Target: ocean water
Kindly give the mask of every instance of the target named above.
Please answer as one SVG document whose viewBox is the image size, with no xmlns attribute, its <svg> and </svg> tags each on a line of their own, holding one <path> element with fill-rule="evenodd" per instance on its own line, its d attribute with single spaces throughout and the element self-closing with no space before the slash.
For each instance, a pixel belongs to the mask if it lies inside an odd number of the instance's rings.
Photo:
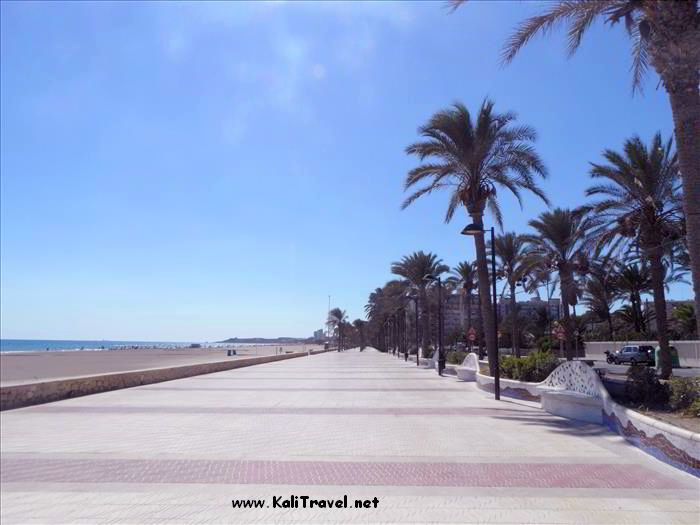
<svg viewBox="0 0 700 525">
<path fill-rule="evenodd" d="M 85 340 L 33 340 L 11 339 L 0 339 L 0 352 L 4 352 L 57 351 L 93 350 L 111 350 L 127 348 L 180 348 L 189 346 L 191 342 L 165 342 L 143 341 Z"/>
</svg>

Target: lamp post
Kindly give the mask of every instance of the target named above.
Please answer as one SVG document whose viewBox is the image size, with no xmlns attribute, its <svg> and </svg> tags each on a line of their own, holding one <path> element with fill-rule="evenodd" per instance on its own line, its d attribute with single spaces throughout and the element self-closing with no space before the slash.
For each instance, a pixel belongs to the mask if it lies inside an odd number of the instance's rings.
<svg viewBox="0 0 700 525">
<path fill-rule="evenodd" d="M 494 392 L 496 400 L 500 400 L 500 368 L 498 342 L 498 311 L 496 299 L 497 295 L 496 277 L 495 248 L 495 236 L 494 227 L 490 227 L 491 239 L 491 252 L 492 280 L 493 296 L 494 338 L 496 346 L 494 370 Z M 485 231 L 482 226 L 475 224 L 469 224 L 460 233 L 464 235 L 484 235 Z"/>
<path fill-rule="evenodd" d="M 442 301 L 442 284 L 440 276 L 435 276 L 431 274 L 426 274 L 423 278 L 423 280 L 437 282 L 438 286 L 438 360 L 438 373 L 441 377 L 445 364 L 445 358 L 443 350 L 443 324 Z"/>
<path fill-rule="evenodd" d="M 418 324 L 419 320 L 418 315 L 418 295 L 408 295 L 407 297 L 412 300 L 413 300 L 415 308 L 415 323 L 414 327 L 416 343 L 416 365 L 419 366 L 419 341 Z"/>
</svg>

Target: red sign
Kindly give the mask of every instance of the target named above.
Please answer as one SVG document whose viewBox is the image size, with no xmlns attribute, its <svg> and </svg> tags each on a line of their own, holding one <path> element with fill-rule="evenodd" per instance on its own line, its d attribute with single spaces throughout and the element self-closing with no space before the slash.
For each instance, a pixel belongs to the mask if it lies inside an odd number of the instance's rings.
<svg viewBox="0 0 700 525">
<path fill-rule="evenodd" d="M 474 327 L 471 327 L 468 331 L 468 337 L 470 341 L 475 341 L 476 337 L 476 331 Z"/>
<path fill-rule="evenodd" d="M 558 325 L 554 330 L 555 334 L 560 341 L 565 339 L 565 332 L 564 328 L 560 325 Z"/>
</svg>

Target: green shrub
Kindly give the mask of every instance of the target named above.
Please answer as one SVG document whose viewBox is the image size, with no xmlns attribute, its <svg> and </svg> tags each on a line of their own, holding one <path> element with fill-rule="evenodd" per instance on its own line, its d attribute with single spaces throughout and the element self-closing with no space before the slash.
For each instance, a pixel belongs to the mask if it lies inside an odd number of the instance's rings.
<svg viewBox="0 0 700 525">
<path fill-rule="evenodd" d="M 519 359 L 513 356 L 504 356 L 499 360 L 500 366 L 500 375 L 503 377 L 517 380 L 520 376 L 520 372 L 519 365 L 522 358 Z"/>
<path fill-rule="evenodd" d="M 559 364 L 559 360 L 549 352 L 543 352 L 540 351 L 531 353 L 527 356 L 519 358 L 512 356 L 505 356 L 500 361 L 500 372 L 503 377 L 528 382 L 540 382 L 547 378 L 551 373 Z"/>
<path fill-rule="evenodd" d="M 468 352 L 458 351 L 452 351 L 447 354 L 447 362 L 451 364 L 461 364 L 465 358 Z"/>
<path fill-rule="evenodd" d="M 661 407 L 667 405 L 669 398 L 669 387 L 659 381 L 653 368 L 635 366 L 631 366 L 628 370 L 625 388 L 625 395 L 630 402 L 640 404 L 649 407 Z"/>
<path fill-rule="evenodd" d="M 423 357 L 428 359 L 432 358 L 433 354 L 435 350 L 432 346 L 428 345 L 423 351 Z"/>
<path fill-rule="evenodd" d="M 686 410 L 697 401 L 700 400 L 700 378 L 682 378 L 681 377 L 671 379 L 670 384 L 670 404 L 672 409 L 677 410 Z"/>
</svg>

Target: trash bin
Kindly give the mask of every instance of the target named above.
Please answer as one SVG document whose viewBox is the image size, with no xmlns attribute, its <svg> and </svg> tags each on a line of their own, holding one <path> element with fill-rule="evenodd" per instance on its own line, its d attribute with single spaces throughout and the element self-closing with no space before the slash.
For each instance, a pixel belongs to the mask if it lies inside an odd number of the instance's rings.
<svg viewBox="0 0 700 525">
<path fill-rule="evenodd" d="M 674 346 L 670 346 L 671 359 L 672 363 L 672 368 L 679 368 L 681 367 L 679 359 L 678 351 Z M 655 356 L 654 354 L 655 361 L 655 365 L 658 369 L 660 362 L 660 355 L 661 349 L 659 345 L 655 349 Z"/>
</svg>

